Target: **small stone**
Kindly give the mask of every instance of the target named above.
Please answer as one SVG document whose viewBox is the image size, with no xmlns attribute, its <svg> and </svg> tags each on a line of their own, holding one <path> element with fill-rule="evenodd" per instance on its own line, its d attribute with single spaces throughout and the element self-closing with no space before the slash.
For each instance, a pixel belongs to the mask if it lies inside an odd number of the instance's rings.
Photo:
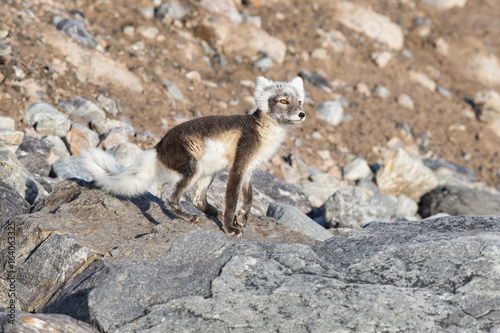
<svg viewBox="0 0 500 333">
<path fill-rule="evenodd" d="M 496 91 L 490 90 L 480 90 L 476 95 L 474 99 L 474 108 L 478 116 L 479 120 L 488 123 L 494 123 L 500 121 L 500 95 Z"/>
<path fill-rule="evenodd" d="M 78 178 L 87 181 L 92 181 L 93 179 L 92 175 L 85 170 L 82 165 L 80 158 L 73 156 L 67 156 L 69 157 L 64 157 L 58 160 L 51 165 L 51 175 L 60 179 Z"/>
<path fill-rule="evenodd" d="M 244 15 L 243 18 L 244 23 L 247 25 L 252 25 L 260 29 L 262 24 L 261 22 L 261 18 L 258 16 L 256 16 Z"/>
<path fill-rule="evenodd" d="M 52 147 L 51 150 L 50 155 L 47 160 L 50 164 L 52 164 L 57 160 L 63 157 L 70 156 L 70 154 L 64 142 L 59 136 L 52 135 L 48 135 L 43 138 L 43 139 L 52 143 Z"/>
<path fill-rule="evenodd" d="M 448 56 L 449 54 L 449 46 L 443 38 L 438 38 L 434 41 L 434 45 L 438 53 L 439 53 L 444 56 Z"/>
<path fill-rule="evenodd" d="M 342 121 L 344 117 L 344 112 L 343 108 L 339 102 L 333 101 L 328 101 L 330 102 L 325 102 L 320 105 L 315 111 L 315 113 L 318 117 L 326 122 L 335 126 L 339 125 Z"/>
<path fill-rule="evenodd" d="M 114 100 L 103 95 L 97 95 L 97 100 L 104 111 L 111 115 L 111 116 L 115 117 L 120 113 L 125 113 L 125 110 L 122 104 Z"/>
<path fill-rule="evenodd" d="M 371 54 L 371 60 L 378 66 L 382 68 L 386 66 L 390 61 L 393 57 L 392 53 L 391 53 L 387 51 L 384 51 L 380 52 L 375 52 Z"/>
<path fill-rule="evenodd" d="M 294 141 L 295 146 L 299 148 L 302 146 L 302 142 L 300 138 L 296 138 Z"/>
<path fill-rule="evenodd" d="M 328 199 L 332 195 L 337 191 L 338 187 L 324 186 L 322 184 L 315 182 L 310 182 L 303 185 L 301 189 L 307 197 L 312 207 L 318 208 L 322 206 Z"/>
<path fill-rule="evenodd" d="M 0 57 L 5 57 L 9 56 L 12 52 L 12 47 L 6 43 L 7 42 L 3 39 L 0 39 Z"/>
<path fill-rule="evenodd" d="M 92 129 L 98 133 L 99 135 L 103 135 L 111 129 L 117 127 L 126 127 L 125 123 L 119 120 L 111 119 L 107 119 L 103 122 L 92 122 L 91 125 Z"/>
<path fill-rule="evenodd" d="M 452 97 L 451 94 L 445 87 L 441 86 L 437 86 L 436 91 L 441 95 L 447 98 L 451 98 Z"/>
<path fill-rule="evenodd" d="M 328 84 L 327 80 L 326 80 L 320 76 L 310 72 L 306 71 L 301 71 L 300 73 L 299 71 L 299 76 L 304 80 L 325 91 L 329 93 L 333 92 L 332 91 Z"/>
<path fill-rule="evenodd" d="M 424 4 L 431 5 L 438 7 L 442 9 L 450 9 L 454 7 L 458 7 L 461 8 L 465 6 L 468 0 L 422 0 L 420 1 Z"/>
<path fill-rule="evenodd" d="M 270 57 L 264 57 L 257 60 L 253 63 L 253 66 L 259 69 L 263 73 L 273 67 L 274 63 L 272 58 Z"/>
<path fill-rule="evenodd" d="M 287 228 L 294 231 L 302 233 L 319 241 L 324 241 L 334 236 L 320 225 L 306 215 L 297 208 L 293 206 L 279 203 L 271 203 L 268 207 L 266 214 L 266 216 L 274 218 Z"/>
<path fill-rule="evenodd" d="M 86 127 L 80 124 L 73 124 L 65 139 L 68 145 L 71 154 L 75 156 L 80 157 L 81 152 L 90 148 L 95 148 L 99 143 L 99 138 L 98 134 Z"/>
<path fill-rule="evenodd" d="M 64 114 L 60 112 L 50 105 L 46 103 L 39 102 L 35 102 L 28 107 L 23 120 L 27 126 L 33 126 L 40 129 L 43 134 L 50 134 L 57 135 L 62 137 L 66 135 L 70 129 L 71 123 L 70 119 Z M 37 126 L 39 122 L 41 126 Z"/>
<path fill-rule="evenodd" d="M 344 49 L 344 45 L 347 41 L 346 37 L 341 32 L 337 30 L 333 30 L 325 32 L 321 30 L 320 29 L 319 34 L 323 37 L 324 41 L 321 45 L 325 47 L 329 46 L 336 52 L 342 52 Z"/>
<path fill-rule="evenodd" d="M 409 77 L 410 81 L 411 81 L 418 84 L 422 86 L 430 91 L 434 92 L 436 89 L 436 82 L 430 78 L 425 74 L 421 72 L 413 71 L 415 70 L 410 70 L 409 73 Z"/>
<path fill-rule="evenodd" d="M 62 18 L 57 16 L 53 18 L 53 23 L 57 29 L 62 31 L 68 35 L 71 39 L 80 44 L 85 45 L 92 48 L 96 48 L 96 44 L 92 38 L 92 36 L 88 33 L 83 24 L 83 23 L 77 20 L 69 18 Z"/>
<path fill-rule="evenodd" d="M 135 28 L 132 26 L 126 26 L 125 28 L 124 26 L 123 33 L 126 35 L 130 37 L 135 37 Z"/>
<path fill-rule="evenodd" d="M 159 7 L 157 7 L 154 14 L 156 18 L 162 20 L 167 14 L 172 18 L 176 20 L 182 20 L 186 15 L 190 15 L 191 13 L 189 9 L 185 6 L 177 2 L 169 2 L 161 4 Z"/>
<path fill-rule="evenodd" d="M 106 150 L 106 152 L 113 156 L 120 164 L 126 167 L 132 164 L 139 153 L 143 152 L 138 146 L 130 142 L 126 142 L 115 146 L 110 149 Z"/>
<path fill-rule="evenodd" d="M 111 129 L 104 135 L 104 136 L 100 143 L 100 146 L 104 148 L 106 150 L 118 145 L 123 144 L 128 142 L 128 135 L 124 127 L 116 127 Z"/>
<path fill-rule="evenodd" d="M 106 118 L 105 112 L 94 103 L 84 98 L 80 98 L 73 101 L 72 103 L 75 107 L 73 114 L 77 115 L 81 117 L 90 123 L 93 122 L 104 122 Z"/>
<path fill-rule="evenodd" d="M 15 130 L 15 120 L 9 117 L 1 116 L 0 117 L 0 129 L 4 129 Z"/>
<path fill-rule="evenodd" d="M 146 19 L 152 19 L 155 15 L 155 9 L 152 7 L 144 7 L 140 9 L 140 11 L 141 15 Z"/>
<path fill-rule="evenodd" d="M 154 27 L 144 27 L 142 26 L 138 28 L 138 33 L 143 37 L 147 39 L 155 39 L 159 32 L 158 28 Z"/>
<path fill-rule="evenodd" d="M 327 50 L 323 48 L 317 48 L 312 51 L 311 56 L 312 58 L 322 60 L 326 60 L 330 59 L 330 57 Z"/>
<path fill-rule="evenodd" d="M 186 73 L 185 77 L 194 82 L 196 82 L 200 83 L 202 81 L 200 73 L 197 71 L 191 71 L 187 73 Z"/>
<path fill-rule="evenodd" d="M 398 218 L 403 218 L 416 215 L 418 211 L 418 204 L 413 200 L 407 196 L 403 194 L 402 194 L 397 197 L 397 206 L 396 210 L 395 215 Z"/>
<path fill-rule="evenodd" d="M 397 103 L 402 106 L 408 109 L 413 110 L 415 106 L 414 103 L 413 99 L 409 96 L 405 94 L 402 94 L 397 97 Z"/>
<path fill-rule="evenodd" d="M 344 179 L 355 182 L 356 181 L 363 178 L 371 178 L 373 175 L 371 170 L 367 162 L 362 157 L 358 157 L 348 163 L 344 167 Z"/>
<path fill-rule="evenodd" d="M 0 129 L 0 143 L 8 147 L 10 151 L 15 152 L 22 141 L 24 137 L 24 132 L 20 131 L 17 131 L 9 129 Z"/>
<path fill-rule="evenodd" d="M 20 79 L 24 79 L 26 75 L 24 71 L 23 69 L 22 71 L 22 69 L 18 67 L 13 65 L 12 68 L 14 71 L 15 76 Z"/>
<path fill-rule="evenodd" d="M 132 124 L 129 119 L 125 118 L 121 118 L 120 120 L 125 126 L 126 131 L 128 135 L 133 136 L 135 136 L 136 131 L 135 130 Z"/>
<path fill-rule="evenodd" d="M 180 101 L 184 101 L 185 99 L 182 93 L 176 85 L 172 82 L 165 78 L 162 79 L 163 84 L 167 87 L 169 95 L 176 100 Z"/>
<path fill-rule="evenodd" d="M 312 138 L 314 139 L 318 139 L 318 140 L 323 138 L 323 137 L 320 132 L 316 131 L 314 131 L 311 135 Z"/>
<path fill-rule="evenodd" d="M 367 84 L 361 82 L 356 85 L 356 91 L 360 94 L 365 97 L 370 97 L 371 95 L 370 89 L 369 88 Z"/>
<path fill-rule="evenodd" d="M 19 161 L 23 164 L 28 171 L 33 174 L 37 174 L 41 176 L 48 176 L 50 172 L 50 165 L 48 161 L 52 147 L 52 142 L 45 140 L 40 140 L 36 138 L 29 136 L 25 136 L 22 142 L 16 152 L 17 157 Z"/>
<path fill-rule="evenodd" d="M 391 94 L 389 90 L 384 86 L 377 86 L 374 91 L 374 95 L 378 96 L 385 99 L 390 97 Z"/>
</svg>

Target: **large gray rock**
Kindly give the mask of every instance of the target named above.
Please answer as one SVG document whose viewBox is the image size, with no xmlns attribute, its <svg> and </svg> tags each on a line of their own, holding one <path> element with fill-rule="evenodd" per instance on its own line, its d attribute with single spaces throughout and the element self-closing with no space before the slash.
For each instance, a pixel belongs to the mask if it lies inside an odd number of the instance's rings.
<svg viewBox="0 0 500 333">
<path fill-rule="evenodd" d="M 41 140 L 34 137 L 28 136 L 24 136 L 23 140 L 16 152 L 18 160 L 23 164 L 28 171 L 33 174 L 37 174 L 41 176 L 48 176 L 50 172 L 50 165 L 48 160 L 50 156 L 51 152 L 53 146 L 51 142 L 47 140 Z"/>
<path fill-rule="evenodd" d="M 274 218 L 280 222 L 284 226 L 290 229 L 304 234 L 319 241 L 323 241 L 332 237 L 332 234 L 323 227 L 310 218 L 295 207 L 290 205 L 275 203 L 271 203 L 267 209 L 266 216 Z"/>
<path fill-rule="evenodd" d="M 77 179 L 60 182 L 49 196 L 35 206 L 34 213 L 13 217 L 9 221 L 9 225 L 15 227 L 16 251 L 15 265 L 22 274 L 18 274 L 16 284 L 16 300 L 23 311 L 40 311 L 65 313 L 90 322 L 87 303 L 89 291 L 100 281 L 100 274 L 106 275 L 110 267 L 129 259 L 154 261 L 167 250 L 175 239 L 195 231 L 204 230 L 218 231 L 222 235 L 220 220 L 203 217 L 201 223 L 197 224 L 184 222 L 176 218 L 174 214 L 163 208 L 164 203 L 159 199 L 149 194 L 131 199 L 118 199 L 95 188 L 93 184 Z M 271 218 L 250 216 L 244 237 L 248 239 L 275 241 L 300 242 L 308 244 L 318 243 L 311 238 L 285 228 Z M 1 307 L 5 301 L 6 283 L 9 264 L 7 242 L 0 242 L 0 303 Z M 7 224 L 2 224 L 0 231 L 0 239 L 6 239 L 9 230 Z M 103 261 L 94 261 L 103 257 Z"/>
<path fill-rule="evenodd" d="M 98 333 L 98 330 L 89 324 L 84 322 L 78 321 L 71 317 L 59 314 L 40 314 L 28 313 L 16 310 L 14 324 L 10 322 L 11 316 L 10 309 L 0 309 L 0 331 L 6 333 L 38 333 L 42 332 L 61 333 Z"/>
<path fill-rule="evenodd" d="M 73 156 L 68 156 L 60 159 L 55 162 L 51 165 L 51 175 L 60 179 L 78 178 L 84 180 L 89 181 L 93 180 L 93 176 L 82 167 L 80 158 Z"/>
<path fill-rule="evenodd" d="M 15 216 L 25 214 L 29 212 L 30 206 L 24 199 L 13 187 L 1 180 L 0 181 L 0 224 L 2 224 L 11 218 Z"/>
<path fill-rule="evenodd" d="M 124 261 L 112 268 L 107 276 L 95 285 L 87 298 L 91 321 L 104 332 L 183 332 L 187 329 L 194 332 L 266 332 L 270 331 L 295 332 L 409 332 L 475 332 L 488 331 L 500 325 L 500 317 L 497 310 L 500 305 L 499 279 L 496 268 L 500 266 L 500 218 L 481 216 L 475 217 L 441 218 L 417 222 L 373 223 L 363 229 L 346 233 L 314 246 L 229 239 L 213 232 L 199 232 L 188 235 L 174 242 L 168 252 L 153 262 L 133 260 Z"/>
<path fill-rule="evenodd" d="M 46 194 L 43 187 L 35 181 L 33 177 L 19 161 L 15 156 L 13 152 L 10 151 L 8 147 L 0 143 L 0 179 L 12 187 L 30 204 L 37 202 L 43 198 Z"/>
<path fill-rule="evenodd" d="M 327 227 L 337 227 L 358 228 L 362 227 L 368 223 L 374 221 L 389 221 L 391 216 L 389 208 L 377 196 L 370 197 L 361 189 L 354 187 L 348 187 L 339 190 L 332 195 L 325 203 L 322 208 L 324 214 Z"/>
<path fill-rule="evenodd" d="M 427 158 L 422 160 L 423 164 L 435 172 L 442 168 L 448 169 L 454 173 L 459 177 L 469 182 L 477 182 L 477 176 L 475 172 L 471 169 L 461 165 L 446 160 L 442 158 L 430 159 L 432 158 Z"/>
<path fill-rule="evenodd" d="M 500 215 L 500 196 L 488 193 L 483 191 L 462 187 L 450 185 L 443 185 L 433 190 L 422 197 L 419 204 L 419 214 L 425 218 L 440 213 L 446 213 L 453 216 L 466 215 L 474 215 L 483 214 Z"/>
<path fill-rule="evenodd" d="M 64 114 L 60 112 L 49 104 L 41 102 L 36 102 L 31 104 L 26 111 L 23 122 L 28 126 L 33 126 L 37 129 L 38 124 L 43 124 L 43 130 L 40 134 L 48 135 L 50 134 L 62 137 L 66 135 L 70 128 L 71 122 L 69 118 Z"/>
<path fill-rule="evenodd" d="M 73 114 L 77 115 L 81 117 L 90 123 L 93 122 L 104 122 L 106 118 L 105 112 L 94 103 L 87 99 L 83 98 L 79 98 L 71 102 L 75 107 Z"/>
</svg>

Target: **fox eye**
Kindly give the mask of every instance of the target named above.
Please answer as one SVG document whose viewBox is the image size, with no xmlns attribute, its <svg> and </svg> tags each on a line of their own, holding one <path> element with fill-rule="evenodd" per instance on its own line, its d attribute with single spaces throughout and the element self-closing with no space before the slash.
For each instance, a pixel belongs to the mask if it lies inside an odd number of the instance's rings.
<svg viewBox="0 0 500 333">
<path fill-rule="evenodd" d="M 280 102 L 282 104 L 288 104 L 289 102 L 285 99 L 281 99 Z"/>
</svg>

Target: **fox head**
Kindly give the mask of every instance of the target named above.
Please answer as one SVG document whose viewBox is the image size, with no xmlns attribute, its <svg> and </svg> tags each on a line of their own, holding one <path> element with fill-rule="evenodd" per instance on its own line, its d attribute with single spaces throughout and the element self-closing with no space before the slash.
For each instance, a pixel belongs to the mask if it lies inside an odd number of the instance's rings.
<svg viewBox="0 0 500 333">
<path fill-rule="evenodd" d="M 302 77 L 296 77 L 288 82 L 274 82 L 261 76 L 256 79 L 256 85 L 254 95 L 258 109 L 262 112 L 268 114 L 280 124 L 297 124 L 305 120 L 306 115 L 303 110 L 302 105 L 305 96 Z"/>
</svg>

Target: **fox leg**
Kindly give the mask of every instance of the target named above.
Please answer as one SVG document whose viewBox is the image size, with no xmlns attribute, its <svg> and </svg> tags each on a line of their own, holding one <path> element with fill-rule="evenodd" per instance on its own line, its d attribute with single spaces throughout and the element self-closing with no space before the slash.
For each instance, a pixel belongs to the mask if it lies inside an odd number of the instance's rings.
<svg viewBox="0 0 500 333">
<path fill-rule="evenodd" d="M 207 176 L 199 179 L 196 184 L 196 190 L 193 198 L 193 202 L 194 206 L 198 208 L 201 211 L 208 215 L 216 217 L 218 216 L 218 209 L 212 205 L 208 203 L 207 196 L 208 189 L 211 184 L 213 180 L 213 176 Z"/>
<path fill-rule="evenodd" d="M 242 205 L 240 210 L 236 217 L 236 227 L 243 233 L 247 222 L 248 216 L 252 206 L 253 197 L 251 181 L 251 175 L 247 174 L 244 178 L 241 191 L 242 195 Z"/>
<path fill-rule="evenodd" d="M 239 193 L 241 188 L 243 175 L 244 172 L 238 170 L 237 166 L 233 166 L 230 171 L 227 185 L 226 190 L 225 208 L 224 213 L 223 229 L 225 233 L 238 237 L 242 237 L 242 231 L 238 228 L 234 226 L 235 216 Z"/>
<path fill-rule="evenodd" d="M 189 186 L 195 179 L 195 172 L 192 173 L 184 174 L 180 180 L 179 180 L 175 186 L 175 189 L 171 196 L 167 201 L 168 205 L 173 212 L 181 218 L 189 222 L 197 223 L 201 222 L 201 216 L 194 214 L 189 213 L 180 205 L 180 201 L 182 194 Z"/>
</svg>

